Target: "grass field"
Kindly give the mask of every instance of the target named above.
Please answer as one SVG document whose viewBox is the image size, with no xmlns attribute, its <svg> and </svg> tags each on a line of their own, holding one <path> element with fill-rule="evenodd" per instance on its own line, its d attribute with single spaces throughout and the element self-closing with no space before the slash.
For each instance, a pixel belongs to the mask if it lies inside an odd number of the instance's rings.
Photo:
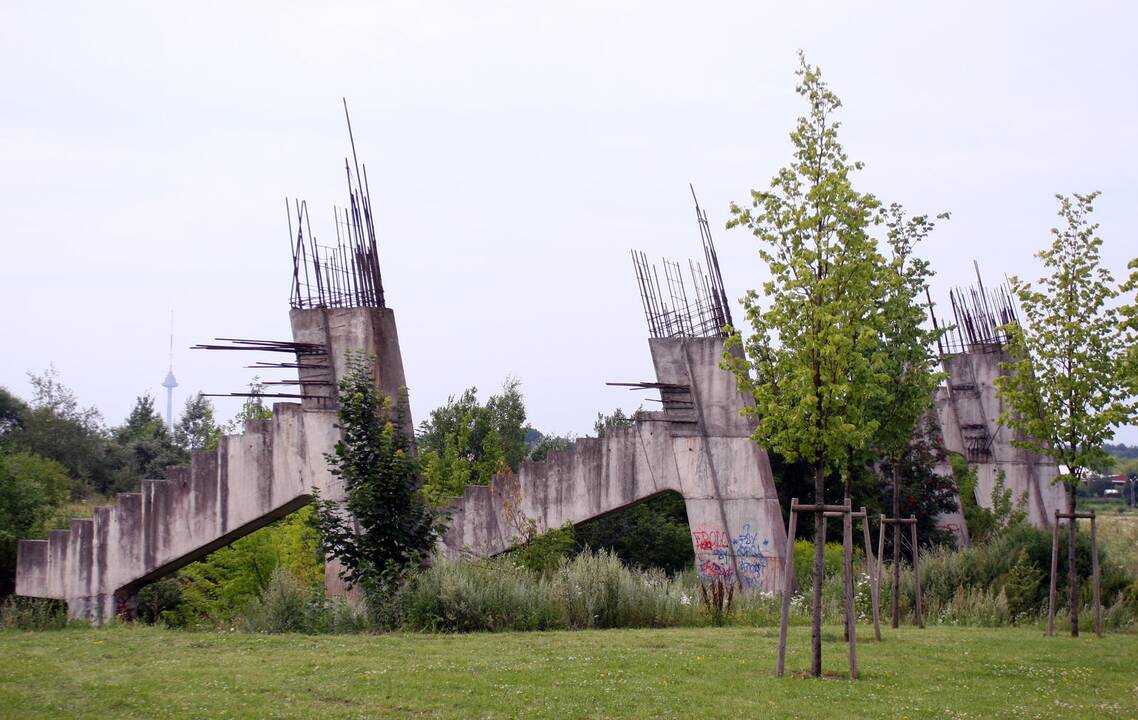
<svg viewBox="0 0 1138 720">
<path fill-rule="evenodd" d="M 187 633 L 147 627 L 118 627 L 37 633 L 0 632 L 0 718 L 136 717 L 267 718 L 445 717 L 655 718 L 972 718 L 1138 718 L 1138 637 L 1132 634 L 1045 639 L 1038 630 L 939 627 L 887 631 L 884 643 L 859 642 L 862 679 L 852 684 L 846 676 L 846 651 L 836 628 L 829 628 L 825 646 L 827 678 L 773 677 L 777 629 L 722 628 L 453 635 L 266 636 L 237 633 Z M 808 668 L 809 629 L 793 627 L 788 671 Z"/>
</svg>

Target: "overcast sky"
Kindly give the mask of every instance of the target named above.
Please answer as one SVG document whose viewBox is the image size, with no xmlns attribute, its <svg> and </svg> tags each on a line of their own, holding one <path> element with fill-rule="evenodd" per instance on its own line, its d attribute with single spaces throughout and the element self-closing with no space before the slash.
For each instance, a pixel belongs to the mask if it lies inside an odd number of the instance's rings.
<svg viewBox="0 0 1138 720">
<path fill-rule="evenodd" d="M 917 212 L 952 211 L 924 249 L 936 270 L 933 299 L 946 305 L 949 287 L 973 282 L 972 259 L 979 259 L 986 281 L 1039 274 L 1032 254 L 1045 246 L 1056 219 L 1054 193 L 1104 191 L 1096 210 L 1106 263 L 1118 276 L 1138 250 L 1135 12 L 1129 3 L 656 2 L 476 3 L 5 3 L 0 12 L 0 283 L 5 298 L 0 384 L 27 398 L 26 373 L 54 365 L 84 403 L 99 407 L 110 425 L 121 422 L 137 394 L 152 393 L 163 406 L 170 311 L 175 312 L 177 408 L 191 391 L 239 392 L 251 377 L 237 354 L 190 351 L 187 346 L 219 336 L 286 339 L 291 264 L 284 198 L 306 198 L 318 237 L 332 238 L 332 205 L 345 202 L 343 162 L 348 146 L 340 98 L 347 95 L 361 159 L 367 162 L 388 303 L 395 311 L 416 420 L 469 385 L 492 393 L 509 374 L 521 378 L 531 424 L 545 432 L 586 434 L 598 411 L 637 409 L 636 395 L 603 383 L 654 379 L 629 248 L 678 259 L 699 256 L 699 239 L 687 183 L 693 183 L 715 231 L 728 293 L 734 301 L 767 277 L 750 234 L 722 229 L 731 200 L 744 201 L 790 159 L 789 132 L 805 105 L 794 93 L 796 50 L 802 47 L 844 102 L 842 140 L 851 157 L 867 163 L 856 185 Z M 235 413 L 237 402 L 218 402 L 223 419 Z M 1138 443 L 1138 430 L 1126 429 L 1118 439 Z"/>
</svg>

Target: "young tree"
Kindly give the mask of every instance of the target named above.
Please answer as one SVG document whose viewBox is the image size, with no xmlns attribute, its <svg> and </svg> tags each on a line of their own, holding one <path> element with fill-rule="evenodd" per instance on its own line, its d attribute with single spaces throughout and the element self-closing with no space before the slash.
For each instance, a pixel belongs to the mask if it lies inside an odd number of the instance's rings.
<svg viewBox="0 0 1138 720">
<path fill-rule="evenodd" d="M 436 504 L 461 494 L 466 484 L 488 485 L 495 474 L 509 470 L 516 472 L 527 454 L 524 400 L 520 391 L 520 382 L 514 378 L 507 378 L 500 393 L 491 396 L 485 405 L 479 404 L 476 388 L 467 388 L 457 400 L 452 395 L 445 405 L 431 412 L 429 418 L 421 423 L 418 435 L 418 447 L 427 496 Z"/>
<path fill-rule="evenodd" d="M 46 523 L 67 500 L 70 482 L 66 469 L 59 463 L 31 453 L 6 453 L 0 450 L 0 599 L 14 591 L 18 540 L 42 536 Z"/>
<path fill-rule="evenodd" d="M 123 463 L 116 486 L 125 489 L 136 489 L 142 478 L 165 478 L 165 467 L 188 462 L 188 453 L 175 444 L 165 423 L 155 410 L 151 395 L 138 396 L 126 422 L 112 431 L 112 438 L 121 455 Z"/>
<path fill-rule="evenodd" d="M 730 343 L 744 347 L 745 359 L 727 351 L 724 363 L 736 373 L 740 389 L 751 394 L 755 402 L 747 411 L 759 419 L 754 439 L 791 462 L 802 460 L 813 467 L 815 503 L 825 503 L 827 470 L 846 471 L 855 455 L 867 447 L 878 429 L 868 407 L 878 380 L 874 372 L 878 333 L 871 316 L 877 304 L 874 276 L 881 259 L 868 230 L 879 204 L 874 197 L 854 190 L 849 175 L 862 164 L 849 161 L 839 141 L 833 115 L 842 103 L 822 80 L 819 69 L 808 64 L 801 52 L 797 91 L 809 104 L 809 115 L 800 118 L 791 136 L 795 149 L 793 161 L 773 178 L 767 191 L 752 191 L 751 208 L 732 205 L 728 227 L 747 227 L 760 241 L 760 255 L 768 266 L 772 278 L 763 285 L 764 302 L 753 289 L 742 301 L 754 334 L 744 342 L 737 333 Z M 821 595 L 824 565 L 824 517 L 816 513 L 813 582 L 812 673 L 821 674 Z"/>
<path fill-rule="evenodd" d="M 914 439 L 922 434 L 918 424 L 932 406 L 933 393 L 942 376 L 935 371 L 937 359 L 931 351 L 941 332 L 925 326 L 926 311 L 922 304 L 932 273 L 929 263 L 915 254 L 916 247 L 927 238 L 936 225 L 925 215 L 907 217 L 901 205 L 893 204 L 883 214 L 892 259 L 879 267 L 878 280 L 882 294 L 878 316 L 880 347 L 876 350 L 877 371 L 887 379 L 878 389 L 873 408 L 878 427 L 873 443 L 875 452 L 882 461 L 880 468 L 891 470 L 891 477 L 883 480 L 892 488 L 892 518 L 899 518 L 901 511 L 901 470 L 904 465 L 917 472 L 911 461 L 928 456 L 914 447 Z M 901 525 L 893 524 L 893 576 L 892 627 L 898 627 L 899 608 Z M 946 219 L 948 214 L 941 214 L 937 218 Z"/>
<path fill-rule="evenodd" d="M 182 448 L 187 451 L 212 448 L 216 447 L 223 430 L 215 420 L 213 403 L 200 392 L 187 399 L 180 419 L 174 428 L 174 440 Z"/>
<path fill-rule="evenodd" d="M 57 461 L 65 467 L 72 479 L 72 496 L 85 497 L 92 491 L 105 494 L 115 489 L 116 479 L 120 474 L 122 462 L 115 452 L 98 410 L 92 407 L 83 408 L 72 390 L 62 383 L 54 366 L 40 374 L 28 373 L 33 389 L 33 397 L 19 427 L 13 429 L 8 433 L 10 444 L 14 448 Z"/>
<path fill-rule="evenodd" d="M 264 400 L 264 385 L 258 376 L 254 376 L 249 385 L 249 392 L 240 410 L 232 420 L 223 428 L 223 432 L 230 434 L 238 434 L 243 432 L 245 424 L 250 421 L 271 419 L 273 415 L 272 409 L 266 406 Z"/>
<path fill-rule="evenodd" d="M 339 425 L 341 439 L 326 457 L 332 473 L 343 480 L 347 495 L 346 504 L 316 498 L 316 520 L 326 554 L 336 557 L 343 567 L 343 580 L 361 586 L 372 602 L 379 601 L 396 588 L 404 573 L 419 563 L 434 545 L 439 528 L 423 497 L 418 465 L 410 436 L 403 431 L 407 402 L 406 394 L 402 392 L 397 404 L 383 397 L 375 385 L 371 360 L 356 354 L 349 359 L 348 372 L 339 384 Z"/>
<path fill-rule="evenodd" d="M 616 408 L 613 412 L 607 415 L 599 412 L 594 423 L 594 430 L 599 438 L 603 438 L 609 429 L 620 427 L 627 427 L 632 425 L 632 417 L 626 416 L 621 408 Z"/>
<path fill-rule="evenodd" d="M 1099 226 L 1088 221 L 1098 191 L 1087 195 L 1057 196 L 1064 227 L 1052 229 L 1052 245 L 1038 254 L 1048 274 L 1034 286 L 1013 276 L 1010 283 L 1024 314 L 1022 323 L 1006 325 L 1010 360 L 1004 364 L 1005 374 L 995 381 L 1006 410 L 1000 421 L 1019 433 L 1014 445 L 1051 457 L 1069 470 L 1057 480 L 1066 483 L 1068 512 L 1075 512 L 1077 487 L 1089 470 L 1108 461 L 1103 445 L 1113 438 L 1114 428 L 1134 416 L 1134 408 L 1124 375 L 1125 331 L 1117 308 L 1111 305 L 1118 294 L 1111 272 L 1100 266 L 1101 239 L 1095 234 Z M 1068 526 L 1070 610 L 1072 636 L 1078 636 L 1078 579 L 1075 559 L 1076 529 L 1073 521 Z"/>
</svg>

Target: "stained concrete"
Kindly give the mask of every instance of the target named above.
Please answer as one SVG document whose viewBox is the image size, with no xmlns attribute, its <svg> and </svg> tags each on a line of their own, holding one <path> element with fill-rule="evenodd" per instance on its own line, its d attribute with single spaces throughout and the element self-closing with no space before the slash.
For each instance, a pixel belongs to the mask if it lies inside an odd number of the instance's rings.
<svg viewBox="0 0 1138 720">
<path fill-rule="evenodd" d="M 242 434 L 221 438 L 215 451 L 195 451 L 189 465 L 169 467 L 166 480 L 143 480 L 141 492 L 119 494 L 114 506 L 96 508 L 92 519 L 72 521 L 70 530 L 51 531 L 47 540 L 24 540 L 19 543 L 16 594 L 67 600 L 70 616 L 97 622 L 131 611 L 137 589 L 304 506 L 314 487 L 327 499 L 344 500 L 343 482 L 329 474 L 324 456 L 339 439 L 332 390 L 346 371 L 348 351 L 364 351 L 377 357 L 376 383 L 387 395 L 395 395 L 405 383 L 392 310 L 381 308 L 296 310 L 291 311 L 294 341 L 320 343 L 330 349 L 329 357 L 303 357 L 302 377 L 332 384 L 307 386 L 306 392 L 324 397 L 296 403 L 274 403 L 272 419 L 248 422 Z M 333 568 L 328 578 L 328 590 L 335 595 L 345 591 Z"/>
<path fill-rule="evenodd" d="M 489 487 L 467 487 L 463 497 L 452 504 L 452 523 L 443 540 L 450 554 L 468 552 L 484 557 L 502 552 L 523 539 L 524 519 L 535 519 L 539 531 L 590 520 L 667 491 L 677 491 L 685 500 L 697 570 L 703 579 L 719 577 L 743 589 L 773 592 L 781 587 L 786 539 L 768 456 L 751 438 L 754 426 L 739 414 L 747 399 L 737 391 L 734 376 L 720 368 L 724 342 L 719 338 L 651 339 L 650 346 L 658 382 L 688 387 L 688 393 L 673 394 L 661 412 L 637 412 L 631 426 L 609 429 L 603 438 L 581 438 L 567 450 L 551 452 L 545 462 L 524 462 L 517 473 L 496 476 Z"/>
<path fill-rule="evenodd" d="M 315 487 L 325 499 L 344 501 L 344 484 L 328 472 L 325 456 L 338 439 L 333 388 L 346 372 L 349 352 L 364 350 L 377 358 L 375 383 L 386 395 L 395 396 L 405 384 L 394 316 L 390 309 L 292 310 L 293 340 L 326 345 L 329 356 L 301 357 L 300 378 L 330 384 L 307 386 L 303 403 L 277 403 L 271 419 L 246 423 L 243 434 L 223 437 L 216 450 L 195 452 L 189 465 L 168 468 L 166 480 L 143 480 L 141 492 L 119 494 L 114 506 L 97 508 L 92 519 L 73 521 L 69 530 L 52 531 L 47 540 L 24 540 L 18 545 L 17 594 L 65 600 L 71 617 L 97 622 L 133 612 L 137 589 L 305 505 Z M 517 475 L 496 477 L 490 486 L 470 487 L 453 505 L 452 523 L 442 542 L 451 553 L 466 551 L 485 556 L 501 552 L 520 542 L 525 519 L 533 518 L 541 530 L 590 520 L 666 491 L 679 492 L 685 499 L 699 575 L 709 579 L 719 577 L 745 590 L 774 591 L 781 586 L 786 541 L 767 454 L 749 438 L 754 426 L 738 414 L 747 400 L 737 392 L 734 377 L 719 367 L 724 345 L 720 337 L 649 341 L 658 381 L 682 387 L 668 395 L 662 411 L 638 413 L 631 427 L 613 429 L 602 439 L 582 438 L 569 450 L 551 453 L 545 463 L 524 463 Z M 346 591 L 330 562 L 325 586 L 332 596 Z"/>
<path fill-rule="evenodd" d="M 980 506 L 992 508 L 992 493 L 999 471 L 1005 474 L 1005 486 L 1012 491 L 1013 502 L 1025 497 L 1029 521 L 1037 527 L 1049 528 L 1055 509 L 1065 509 L 1064 487 L 1054 482 L 1060 473 L 1053 459 L 1011 445 L 1013 441 L 1023 437 L 1000 423 L 999 419 L 1006 409 L 996 392 L 995 381 L 1001 374 L 1000 365 L 1010 359 L 1006 350 L 996 343 L 974 344 L 965 352 L 942 355 L 942 365 L 949 378 L 935 393 L 935 409 L 946 451 L 964 457 L 977 471 L 976 501 Z M 939 524 L 955 532 L 963 544 L 969 541 L 962 513 L 941 516 Z M 937 470 L 951 477 L 951 468 L 946 463 Z"/>
</svg>

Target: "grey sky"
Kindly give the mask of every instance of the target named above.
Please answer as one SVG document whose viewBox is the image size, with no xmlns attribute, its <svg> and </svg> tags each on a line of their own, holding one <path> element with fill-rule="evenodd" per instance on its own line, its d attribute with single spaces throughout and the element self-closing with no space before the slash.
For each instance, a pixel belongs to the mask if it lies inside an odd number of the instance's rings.
<svg viewBox="0 0 1138 720">
<path fill-rule="evenodd" d="M 1032 254 L 1049 242 L 1057 192 L 1104 191 L 1097 208 L 1107 265 L 1118 275 L 1138 253 L 1135 18 L 1129 3 L 640 3 L 138 3 L 6 3 L 0 14 L 0 216 L 4 220 L 0 274 L 6 302 L 0 383 L 27 397 L 26 373 L 54 364 L 80 397 L 117 424 L 142 392 L 163 398 L 169 311 L 176 312 L 178 407 L 190 390 L 239 391 L 250 377 L 235 354 L 188 351 L 188 345 L 218 336 L 286 338 L 290 266 L 284 197 L 307 198 L 318 238 L 332 236 L 331 206 L 344 200 L 343 158 L 348 148 L 339 98 L 346 95 L 374 199 L 388 304 L 396 310 L 415 419 L 469 385 L 489 394 L 510 374 L 521 378 L 532 425 L 546 432 L 588 433 L 597 411 L 638 406 L 634 395 L 603 382 L 651 379 L 646 333 L 628 249 L 681 259 L 699 254 L 698 235 L 686 183 L 693 182 L 716 234 L 729 296 L 735 299 L 766 277 L 749 234 L 722 230 L 730 200 L 743 201 L 791 157 L 788 133 L 804 106 L 794 93 L 795 49 L 803 48 L 845 103 L 843 141 L 851 156 L 868 164 L 857 185 L 918 212 L 952 211 L 925 250 L 937 270 L 933 299 L 946 303 L 949 286 L 971 282 L 974 257 L 989 279 L 1038 273 Z M 1126 429 L 1118 439 L 1138 443 L 1138 430 Z M 237 403 L 222 402 L 220 415 L 232 416 Z"/>
</svg>

